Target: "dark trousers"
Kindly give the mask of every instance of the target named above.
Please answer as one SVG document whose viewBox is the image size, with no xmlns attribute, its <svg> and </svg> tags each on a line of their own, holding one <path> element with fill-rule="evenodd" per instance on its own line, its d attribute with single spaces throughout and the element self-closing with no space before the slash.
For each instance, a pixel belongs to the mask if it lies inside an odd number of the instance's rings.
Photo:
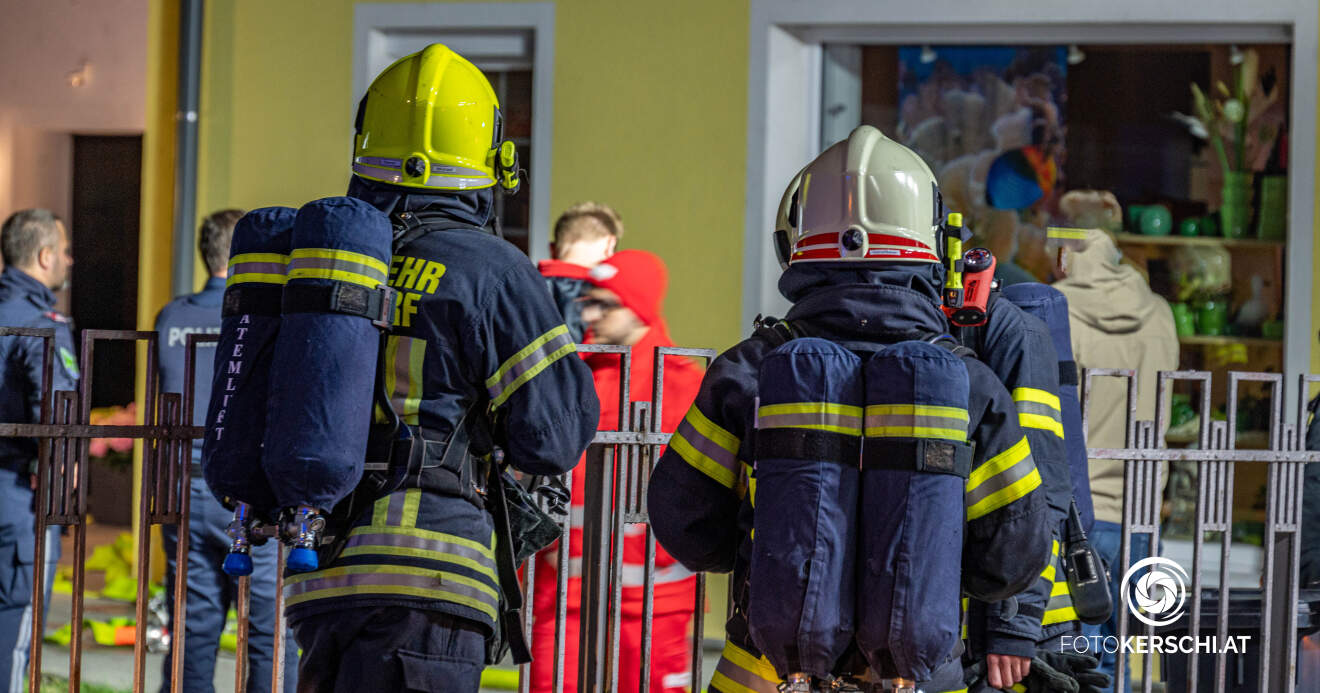
<svg viewBox="0 0 1320 693">
<path fill-rule="evenodd" d="M 212 693 L 218 648 L 229 610 L 237 601 L 237 579 L 224 573 L 221 566 L 231 544 L 225 530 L 233 515 L 216 501 L 201 478 L 191 480 L 183 677 L 181 689 L 187 693 Z M 255 569 L 251 577 L 247 691 L 259 693 L 271 690 L 275 612 L 276 543 L 272 541 L 251 551 Z M 167 525 L 161 529 L 167 559 L 166 594 L 174 594 L 176 567 L 177 527 Z M 284 690 L 293 691 L 296 684 L 297 652 L 291 637 L 286 636 Z M 163 661 L 162 692 L 170 691 L 172 656 L 168 651 Z"/>
<path fill-rule="evenodd" d="M 26 686 L 26 649 L 21 646 L 31 635 L 31 602 L 34 571 L 34 519 L 30 478 L 21 464 L 0 464 L 0 691 L 9 691 L 13 685 Z"/>
<path fill-rule="evenodd" d="M 388 691 L 477 693 L 485 660 L 485 631 L 481 626 L 469 620 L 437 612 L 400 607 L 363 607 L 339 610 L 302 619 L 293 628 L 303 652 L 300 666 L 298 693 L 364 693 L 368 691 Z"/>
</svg>

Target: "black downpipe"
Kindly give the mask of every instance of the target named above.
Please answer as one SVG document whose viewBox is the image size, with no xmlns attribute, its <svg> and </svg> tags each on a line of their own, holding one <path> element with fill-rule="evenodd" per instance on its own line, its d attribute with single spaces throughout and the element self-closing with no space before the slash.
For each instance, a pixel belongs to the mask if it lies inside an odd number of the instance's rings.
<svg viewBox="0 0 1320 693">
<path fill-rule="evenodd" d="M 198 120 L 201 67 L 202 28 L 204 11 L 203 0 L 180 0 L 178 108 L 176 114 L 176 145 L 174 207 L 174 227 L 172 257 L 172 296 L 178 296 L 193 293 L 194 287 L 197 213 L 196 209 L 198 154 Z"/>
</svg>

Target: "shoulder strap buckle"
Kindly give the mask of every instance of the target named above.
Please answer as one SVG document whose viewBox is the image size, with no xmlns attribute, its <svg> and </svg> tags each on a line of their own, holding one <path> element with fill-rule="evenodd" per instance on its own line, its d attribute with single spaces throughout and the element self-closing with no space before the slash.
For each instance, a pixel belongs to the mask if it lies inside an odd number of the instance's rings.
<svg viewBox="0 0 1320 693">
<path fill-rule="evenodd" d="M 788 321 L 771 316 L 764 316 L 758 313 L 753 324 L 754 330 L 753 334 L 760 337 L 776 347 L 795 339 L 806 335 Z"/>
</svg>

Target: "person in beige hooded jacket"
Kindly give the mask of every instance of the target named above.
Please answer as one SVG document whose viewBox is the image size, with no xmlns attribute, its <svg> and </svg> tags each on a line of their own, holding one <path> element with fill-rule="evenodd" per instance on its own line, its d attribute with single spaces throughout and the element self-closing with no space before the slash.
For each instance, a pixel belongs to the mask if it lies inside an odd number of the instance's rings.
<svg viewBox="0 0 1320 693">
<path fill-rule="evenodd" d="M 1138 416 L 1143 419 L 1153 416 L 1157 393 L 1157 372 L 1176 369 L 1179 364 L 1179 344 L 1169 304 L 1150 289 L 1145 279 L 1135 268 L 1120 263 L 1121 256 L 1108 232 L 1090 228 L 1082 239 L 1058 250 L 1054 287 L 1064 294 L 1068 302 L 1073 354 L 1078 368 L 1132 368 L 1138 370 Z M 1124 463 L 1117 460 L 1091 459 L 1088 466 L 1095 518 L 1090 540 L 1110 565 L 1111 594 L 1118 595 L 1118 582 L 1125 569 L 1118 566 L 1124 491 Z M 1118 378 L 1096 378 L 1094 382 L 1090 405 L 1088 447 L 1118 448 L 1125 447 L 1126 383 Z M 1085 635 L 1103 637 L 1117 634 L 1116 618 L 1112 616 L 1106 624 L 1084 627 Z M 1148 555 L 1148 536 L 1135 536 L 1130 554 L 1132 562 Z M 1106 655 L 1099 670 L 1113 675 L 1113 655 Z M 1122 608 L 1115 597 L 1115 609 Z"/>
</svg>

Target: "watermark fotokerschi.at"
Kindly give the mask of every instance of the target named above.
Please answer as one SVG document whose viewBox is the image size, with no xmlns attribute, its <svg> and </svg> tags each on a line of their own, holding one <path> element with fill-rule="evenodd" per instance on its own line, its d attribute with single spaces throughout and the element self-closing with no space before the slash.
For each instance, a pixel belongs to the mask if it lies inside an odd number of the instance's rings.
<svg viewBox="0 0 1320 693">
<path fill-rule="evenodd" d="M 1120 601 L 1138 621 L 1158 628 L 1173 625 L 1185 615 L 1188 600 L 1187 573 L 1177 562 L 1163 557 L 1150 557 L 1137 562 L 1126 571 L 1120 584 Z M 1216 654 L 1245 652 L 1251 636 L 1232 636 L 1221 639 L 1214 635 L 1132 635 L 1121 639 L 1115 636 L 1078 636 L 1061 640 L 1061 648 L 1085 654 Z"/>
</svg>

